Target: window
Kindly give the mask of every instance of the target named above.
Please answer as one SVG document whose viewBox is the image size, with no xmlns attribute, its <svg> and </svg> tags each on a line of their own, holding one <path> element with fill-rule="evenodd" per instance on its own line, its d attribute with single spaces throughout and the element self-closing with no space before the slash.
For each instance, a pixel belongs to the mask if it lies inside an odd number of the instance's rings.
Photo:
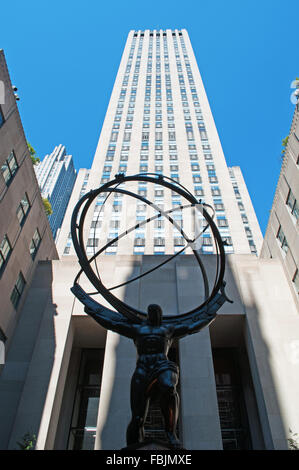
<svg viewBox="0 0 299 470">
<path fill-rule="evenodd" d="M 286 240 L 286 238 L 282 229 L 280 225 L 277 235 L 277 239 L 280 241 L 282 250 L 286 253 L 288 252 L 288 244 Z"/>
<path fill-rule="evenodd" d="M 115 240 L 114 242 L 109 245 L 109 247 L 117 247 L 118 245 L 118 240 Z M 107 238 L 107 243 L 113 242 L 111 241 L 114 240 L 114 238 Z"/>
<path fill-rule="evenodd" d="M 155 229 L 163 229 L 164 227 L 164 220 L 158 219 L 157 218 L 154 222 L 154 225 Z"/>
<path fill-rule="evenodd" d="M 3 164 L 1 168 L 2 174 L 6 184 L 9 184 L 10 181 L 16 172 L 18 168 L 18 165 L 15 158 L 14 152 L 12 151 L 9 156 Z"/>
<path fill-rule="evenodd" d="M 219 227 L 227 227 L 228 225 L 227 219 L 225 218 L 218 218 L 217 221 Z"/>
<path fill-rule="evenodd" d="M 41 239 L 38 229 L 35 230 L 32 240 L 30 244 L 30 254 L 33 260 L 34 260 L 35 257 L 40 243 Z"/>
<path fill-rule="evenodd" d="M 195 188 L 195 195 L 198 196 L 203 196 L 204 194 L 204 192 L 202 188 Z"/>
<path fill-rule="evenodd" d="M 82 350 L 76 390 L 74 390 L 74 403 L 71 404 L 73 411 L 71 423 L 71 427 L 68 444 L 68 449 L 73 450 L 92 450 L 94 449 L 97 424 L 98 410 L 101 386 L 101 379 L 104 356 L 104 349 L 86 349 Z"/>
<path fill-rule="evenodd" d="M 298 294 L 299 292 L 299 273 L 298 269 L 297 269 L 293 278 L 293 282 L 296 290 Z"/>
<path fill-rule="evenodd" d="M 223 244 L 226 246 L 232 246 L 232 238 L 230 237 L 222 237 Z"/>
<path fill-rule="evenodd" d="M 24 223 L 26 215 L 28 212 L 30 207 L 28 197 L 26 193 L 25 193 L 24 197 L 21 201 L 17 209 L 17 217 L 21 225 Z"/>
<path fill-rule="evenodd" d="M 136 238 L 135 238 L 134 242 L 134 246 L 145 246 L 145 239 L 140 237 Z"/>
<path fill-rule="evenodd" d="M 200 169 L 199 164 L 197 163 L 192 163 L 191 166 L 191 170 L 194 171 L 199 171 Z"/>
<path fill-rule="evenodd" d="M 204 236 L 202 240 L 203 247 L 204 246 L 212 246 L 212 240 L 210 236 Z"/>
<path fill-rule="evenodd" d="M 185 242 L 184 244 L 185 241 L 183 237 L 175 237 L 174 240 L 174 246 L 184 246 Z"/>
<path fill-rule="evenodd" d="M 25 286 L 25 280 L 22 274 L 22 272 L 20 272 L 17 280 L 10 297 L 11 301 L 16 309 Z"/>
<path fill-rule="evenodd" d="M 7 236 L 5 235 L 0 245 L 0 273 L 4 265 L 7 261 L 12 250 L 10 243 Z"/>
<path fill-rule="evenodd" d="M 101 226 L 101 224 L 102 222 L 98 220 L 94 220 L 96 221 L 92 221 L 91 226 L 91 228 L 100 228 Z"/>
<path fill-rule="evenodd" d="M 193 175 L 193 182 L 196 183 L 201 183 L 202 181 L 202 179 L 200 175 Z"/>
<path fill-rule="evenodd" d="M 112 131 L 111 133 L 110 142 L 116 142 L 118 137 L 118 132 L 116 132 Z"/>
<path fill-rule="evenodd" d="M 158 238 L 154 238 L 154 246 L 165 246 L 165 239 L 161 237 L 156 237 Z"/>
<path fill-rule="evenodd" d="M 291 213 L 296 219 L 297 220 L 299 216 L 299 206 L 290 188 L 286 203 L 289 207 L 291 211 Z"/>
<path fill-rule="evenodd" d="M 209 176 L 209 179 L 210 183 L 217 183 L 218 181 L 217 177 L 215 176 Z"/>
<path fill-rule="evenodd" d="M 97 247 L 98 245 L 99 239 L 97 238 L 89 238 L 87 242 L 87 247 Z"/>
<path fill-rule="evenodd" d="M 4 121 L 3 112 L 2 114 L 1 105 L 0 108 L 0 127 L 3 125 Z"/>
<path fill-rule="evenodd" d="M 245 230 L 247 237 L 252 237 L 252 233 L 250 227 L 246 226 L 245 229 Z"/>
<path fill-rule="evenodd" d="M 213 197 L 214 196 L 221 195 L 221 192 L 219 188 L 217 187 L 213 187 L 211 188 L 212 192 Z"/>
<path fill-rule="evenodd" d="M 249 241 L 249 245 L 250 247 L 251 253 L 256 254 L 257 252 L 256 247 L 253 240 L 247 240 Z"/>
</svg>

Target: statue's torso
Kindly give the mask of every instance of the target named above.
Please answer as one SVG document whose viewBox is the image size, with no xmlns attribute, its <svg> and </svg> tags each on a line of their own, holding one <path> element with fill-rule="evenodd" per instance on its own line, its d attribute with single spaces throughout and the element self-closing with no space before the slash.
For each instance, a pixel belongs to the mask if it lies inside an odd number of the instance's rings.
<svg viewBox="0 0 299 470">
<path fill-rule="evenodd" d="M 137 350 L 139 356 L 144 355 L 148 355 L 163 354 L 167 355 L 172 342 L 171 335 L 171 331 L 169 327 L 163 326 L 158 326 L 144 325 L 140 327 L 139 326 L 135 340 L 135 343 Z"/>
</svg>

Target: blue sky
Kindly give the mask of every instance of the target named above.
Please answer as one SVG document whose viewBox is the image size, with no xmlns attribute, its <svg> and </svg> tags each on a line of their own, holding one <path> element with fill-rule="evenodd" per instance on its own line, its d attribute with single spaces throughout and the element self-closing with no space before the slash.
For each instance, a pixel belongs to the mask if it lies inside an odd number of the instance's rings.
<svg viewBox="0 0 299 470">
<path fill-rule="evenodd" d="M 106 2 L 98 0 L 50 0 L 14 0 L 13 4 L 5 1 L 1 6 L 0 48 L 4 49 L 12 81 L 18 88 L 20 113 L 27 138 L 41 158 L 60 143 L 66 145 L 68 153 L 73 155 L 76 168 L 89 167 L 92 161 L 127 35 L 130 29 L 187 28 L 207 93 L 228 165 L 240 165 L 263 232 L 266 227 L 280 168 L 281 140 L 289 133 L 294 107 L 290 100 L 291 83 L 299 74 L 298 17 L 298 0 L 206 0 L 172 1 L 164 0 L 144 2 L 134 0 Z"/>
</svg>

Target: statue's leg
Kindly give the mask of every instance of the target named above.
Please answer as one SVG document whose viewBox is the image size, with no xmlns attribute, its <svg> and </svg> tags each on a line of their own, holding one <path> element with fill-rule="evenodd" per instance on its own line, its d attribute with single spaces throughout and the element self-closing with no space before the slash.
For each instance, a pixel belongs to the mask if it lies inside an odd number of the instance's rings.
<svg viewBox="0 0 299 470">
<path fill-rule="evenodd" d="M 177 437 L 176 432 L 179 410 L 179 396 L 176 390 L 176 386 L 178 381 L 178 375 L 171 371 L 165 371 L 160 375 L 158 379 L 158 383 L 160 390 L 160 404 L 165 423 L 165 429 L 169 442 L 175 447 L 179 447 L 180 443 Z"/>
<path fill-rule="evenodd" d="M 127 441 L 127 445 L 131 445 L 140 442 L 144 441 L 144 424 L 148 410 L 149 400 L 145 392 L 145 382 L 144 377 L 134 374 L 132 378 L 131 385 L 131 405 L 132 417 L 127 429 L 127 433 L 126 435 Z"/>
</svg>

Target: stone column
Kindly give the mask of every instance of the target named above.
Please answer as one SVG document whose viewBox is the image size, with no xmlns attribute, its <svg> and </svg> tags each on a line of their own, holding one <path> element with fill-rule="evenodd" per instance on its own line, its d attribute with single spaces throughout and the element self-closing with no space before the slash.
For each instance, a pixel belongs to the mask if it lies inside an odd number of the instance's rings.
<svg viewBox="0 0 299 470">
<path fill-rule="evenodd" d="M 179 349 L 180 353 L 180 375 L 181 417 L 183 440 L 183 446 L 189 450 L 217 450 L 222 449 L 222 442 L 218 408 L 210 338 L 209 329 L 205 328 L 200 332 L 191 336 L 181 340 Z"/>
<path fill-rule="evenodd" d="M 205 328 L 200 332 L 180 340 L 179 344 L 180 358 L 180 382 L 182 437 L 183 446 L 189 450 L 222 449 L 222 442 L 217 399 L 209 329 Z M 178 311 L 181 313 L 194 308 L 195 294 L 199 302 L 202 287 L 198 284 L 198 291 L 194 280 L 198 278 L 198 272 L 190 258 L 177 262 L 176 275 Z"/>
<path fill-rule="evenodd" d="M 108 331 L 107 336 L 102 381 L 102 385 L 99 408 L 95 449 L 110 450 L 117 450 L 126 447 L 126 430 L 131 418 L 130 403 L 130 385 L 131 379 L 136 363 L 136 351 L 132 341 L 113 332 Z"/>
</svg>

